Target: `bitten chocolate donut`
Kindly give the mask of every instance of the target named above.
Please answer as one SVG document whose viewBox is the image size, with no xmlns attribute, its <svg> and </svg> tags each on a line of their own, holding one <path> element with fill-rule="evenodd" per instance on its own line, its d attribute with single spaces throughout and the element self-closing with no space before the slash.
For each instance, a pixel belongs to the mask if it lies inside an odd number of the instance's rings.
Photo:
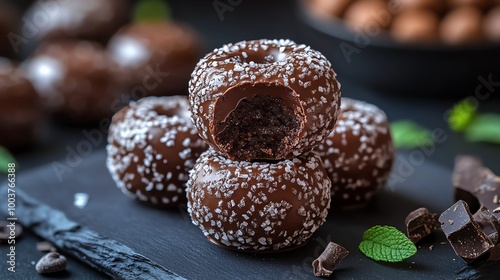
<svg viewBox="0 0 500 280">
<path fill-rule="evenodd" d="M 190 119 L 187 97 L 183 96 L 172 96 L 168 97 L 148 97 L 132 103 L 115 114 L 109 129 L 107 152 L 107 166 L 118 187 L 125 193 L 142 201 L 155 205 L 165 207 L 174 207 L 186 201 L 185 184 L 188 178 L 188 172 L 193 166 L 199 154 L 208 147 L 199 137 Z"/>
<path fill-rule="evenodd" d="M 37 93 L 29 81 L 21 71 L 8 60 L 0 58 L 0 145 L 10 149 L 16 149 L 33 143 L 41 131 L 42 114 L 42 103 Z"/>
<path fill-rule="evenodd" d="M 202 51 L 201 40 L 196 32 L 185 24 L 169 21 L 153 21 L 149 22 L 137 22 L 124 27 L 112 37 L 108 46 L 109 53 L 119 67 L 123 81 L 131 91 L 132 99 L 153 95 L 162 96 L 183 93 L 187 94 L 187 85 L 194 67 L 203 54 Z"/>
<path fill-rule="evenodd" d="M 206 55 L 196 66 L 189 84 L 189 97 L 193 120 L 201 137 L 218 152 L 232 160 L 273 160 L 290 159 L 313 149 L 332 131 L 339 112 L 340 98 L 340 87 L 330 63 L 322 54 L 304 45 L 299 45 L 289 40 L 255 40 L 226 45 Z"/>
<path fill-rule="evenodd" d="M 330 192 L 331 184 L 319 156 L 314 153 L 309 153 L 291 160 L 285 160 L 273 163 L 261 162 L 233 161 L 225 158 L 211 148 L 200 156 L 191 172 L 187 185 L 188 211 L 194 224 L 199 226 L 208 239 L 213 243 L 233 249 L 258 252 L 290 249 L 303 245 L 325 220 L 330 206 Z"/>
<path fill-rule="evenodd" d="M 374 194 L 383 187 L 390 173 L 395 153 L 390 132 L 390 128 L 385 113 L 375 106 L 364 102 L 347 98 L 342 98 L 341 112 L 334 131 L 326 139 L 323 144 L 319 145 L 315 150 L 322 158 L 326 169 L 332 182 L 332 204 L 335 209 L 348 209 L 361 207 L 368 203 Z"/>
<path fill-rule="evenodd" d="M 35 55 L 23 64 L 29 78 L 42 98 L 47 109 L 55 114 L 63 121 L 75 123 L 88 123 L 100 121 L 104 118 L 111 117 L 118 109 L 123 91 L 119 83 L 111 60 L 100 45 L 86 41 L 67 41 L 55 43 L 47 43 L 42 45 L 36 50 Z"/>
</svg>

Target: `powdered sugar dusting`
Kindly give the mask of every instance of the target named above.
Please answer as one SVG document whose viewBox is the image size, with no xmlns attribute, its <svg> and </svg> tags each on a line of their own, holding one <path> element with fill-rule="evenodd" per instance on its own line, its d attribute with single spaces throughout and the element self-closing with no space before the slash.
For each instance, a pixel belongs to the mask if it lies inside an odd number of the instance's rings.
<svg viewBox="0 0 500 280">
<path fill-rule="evenodd" d="M 187 98 L 182 96 L 172 96 L 168 97 L 149 97 L 133 103 L 115 115 L 109 131 L 107 151 L 107 166 L 114 180 L 122 191 L 141 200 L 156 204 L 171 205 L 176 203 L 180 194 L 184 193 L 184 187 L 188 170 L 192 168 L 197 157 L 207 146 L 199 137 L 189 117 Z"/>
<path fill-rule="evenodd" d="M 391 168 L 395 153 L 391 138 L 389 125 L 385 113 L 374 105 L 364 102 L 347 98 L 342 98 L 341 112 L 334 131 L 328 137 L 325 142 L 320 145 L 315 149 L 322 157 L 326 169 L 332 180 L 332 195 L 345 201 L 363 203 L 379 190 L 385 184 Z"/>
<path fill-rule="evenodd" d="M 210 148 L 200 156 L 191 172 L 187 185 L 188 209 L 194 224 L 199 226 L 205 235 L 224 245 L 243 250 L 261 251 L 266 250 L 278 250 L 303 244 L 325 220 L 330 206 L 330 192 L 331 184 L 318 155 L 311 153 L 292 160 L 286 160 L 275 163 L 236 161 L 226 159 Z"/>
<path fill-rule="evenodd" d="M 289 158 L 300 155 L 311 150 L 323 141 L 332 131 L 340 109 L 340 87 L 330 63 L 322 54 L 305 45 L 301 45 L 289 40 L 264 40 L 244 41 L 234 44 L 228 44 L 208 54 L 200 60 L 192 74 L 189 84 L 189 98 L 193 121 L 201 137 L 217 150 L 218 149 L 213 138 L 213 131 L 210 131 L 210 121 L 214 119 L 214 103 L 231 87 L 245 83 L 262 83 L 271 82 L 292 88 L 301 100 L 306 116 L 306 124 L 299 134 L 299 140 L 293 148 L 294 152 Z"/>
</svg>

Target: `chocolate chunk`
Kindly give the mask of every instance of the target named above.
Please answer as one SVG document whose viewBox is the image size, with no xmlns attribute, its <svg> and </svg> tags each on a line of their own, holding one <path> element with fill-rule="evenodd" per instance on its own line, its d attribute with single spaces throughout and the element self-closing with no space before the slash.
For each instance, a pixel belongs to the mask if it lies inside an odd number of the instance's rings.
<svg viewBox="0 0 500 280">
<path fill-rule="evenodd" d="M 320 277 L 329 277 L 332 273 L 335 267 L 347 256 L 349 252 L 345 248 L 340 245 L 333 242 L 329 242 L 329 243 L 321 255 L 316 259 L 312 263 L 314 275 Z"/>
<path fill-rule="evenodd" d="M 413 243 L 417 243 L 420 239 L 426 236 L 439 229 L 441 225 L 438 219 L 438 214 L 429 212 L 427 208 L 420 208 L 413 211 L 406 217 L 405 222 L 407 229 L 407 235 Z"/>
<path fill-rule="evenodd" d="M 472 213 L 476 213 L 482 205 L 495 215 L 497 219 L 500 219 L 500 211 L 496 209 L 500 208 L 500 177 L 496 176 L 490 169 L 483 167 L 481 161 L 475 157 L 467 156 L 458 156 L 456 159 L 454 172 L 452 178 L 453 184 L 455 188 L 455 200 L 463 200 L 468 203 Z"/>
<path fill-rule="evenodd" d="M 36 264 L 35 268 L 36 268 L 37 272 L 44 274 L 57 272 L 65 270 L 67 262 L 66 258 L 58 253 L 56 252 L 50 252 L 42 257 Z"/>
<path fill-rule="evenodd" d="M 471 263 L 477 260 L 486 254 L 491 249 L 496 246 L 482 230 L 478 223 L 474 221 L 473 217 L 470 212 L 467 203 L 461 200 L 460 200 L 443 212 L 439 218 L 441 223 L 441 227 L 451 245 L 458 256 L 468 263 Z"/>
<path fill-rule="evenodd" d="M 495 217 L 489 210 L 482 206 L 473 216 L 474 219 L 479 225 L 483 231 L 490 239 L 495 245 L 499 242 L 500 228 L 500 220 Z"/>
<path fill-rule="evenodd" d="M 16 238 L 17 237 L 21 235 L 23 229 L 21 225 L 18 223 L 12 222 L 0 221 L 0 243 L 6 242 L 7 240 Z"/>
</svg>

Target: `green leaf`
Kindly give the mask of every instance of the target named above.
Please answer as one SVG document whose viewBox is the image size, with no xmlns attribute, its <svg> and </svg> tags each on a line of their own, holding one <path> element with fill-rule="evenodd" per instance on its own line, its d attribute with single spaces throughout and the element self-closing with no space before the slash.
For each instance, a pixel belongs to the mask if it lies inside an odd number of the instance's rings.
<svg viewBox="0 0 500 280">
<path fill-rule="evenodd" d="M 0 147 L 0 172 L 5 173 L 7 173 L 8 169 L 8 164 L 11 163 L 15 163 L 15 159 L 14 158 L 7 149 L 1 146 Z"/>
<path fill-rule="evenodd" d="M 133 18 L 135 22 L 148 21 L 158 21 L 165 20 L 170 18 L 170 8 L 165 0 L 142 0 L 137 2 L 133 10 Z"/>
<path fill-rule="evenodd" d="M 432 137 L 432 133 L 428 130 L 410 120 L 399 120 L 391 123 L 391 130 L 394 143 L 396 148 L 405 149 L 412 149 L 420 147 L 425 146 L 431 145 L 433 142 Z"/>
<path fill-rule="evenodd" d="M 417 249 L 413 242 L 403 233 L 394 227 L 390 226 L 378 226 L 378 225 L 369 229 L 364 233 L 363 240 L 358 247 L 364 255 L 377 261 L 394 262 L 400 262 L 410 257 L 416 253 Z"/>
<path fill-rule="evenodd" d="M 465 130 L 471 123 L 476 115 L 477 105 L 472 102 L 468 99 L 464 99 L 453 106 L 448 117 L 448 122 L 451 129 L 457 132 L 461 132 Z"/>
<path fill-rule="evenodd" d="M 492 143 L 496 144 L 500 144 L 500 115 L 496 114 L 481 114 L 476 117 L 470 124 L 464 132 L 467 140 L 473 142 L 479 142 L 479 141 Z"/>
</svg>

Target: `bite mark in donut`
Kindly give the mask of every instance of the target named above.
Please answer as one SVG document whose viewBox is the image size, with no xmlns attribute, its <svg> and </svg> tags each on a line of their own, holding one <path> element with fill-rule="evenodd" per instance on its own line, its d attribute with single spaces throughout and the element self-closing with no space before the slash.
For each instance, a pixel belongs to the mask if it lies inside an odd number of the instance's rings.
<svg viewBox="0 0 500 280">
<path fill-rule="evenodd" d="M 226 45 L 206 55 L 198 64 L 192 74 L 189 86 L 189 98 L 193 121 L 201 137 L 212 147 L 226 157 L 233 160 L 275 160 L 290 159 L 312 150 L 316 146 L 332 131 L 339 112 L 340 102 L 340 87 L 330 63 L 323 55 L 307 46 L 296 44 L 289 40 L 255 40 Z M 228 126 L 232 128 L 236 125 L 240 126 L 232 131 L 225 131 Z M 284 115 L 285 119 L 280 119 L 277 115 Z M 261 121 L 268 118 L 267 122 Z"/>
</svg>

